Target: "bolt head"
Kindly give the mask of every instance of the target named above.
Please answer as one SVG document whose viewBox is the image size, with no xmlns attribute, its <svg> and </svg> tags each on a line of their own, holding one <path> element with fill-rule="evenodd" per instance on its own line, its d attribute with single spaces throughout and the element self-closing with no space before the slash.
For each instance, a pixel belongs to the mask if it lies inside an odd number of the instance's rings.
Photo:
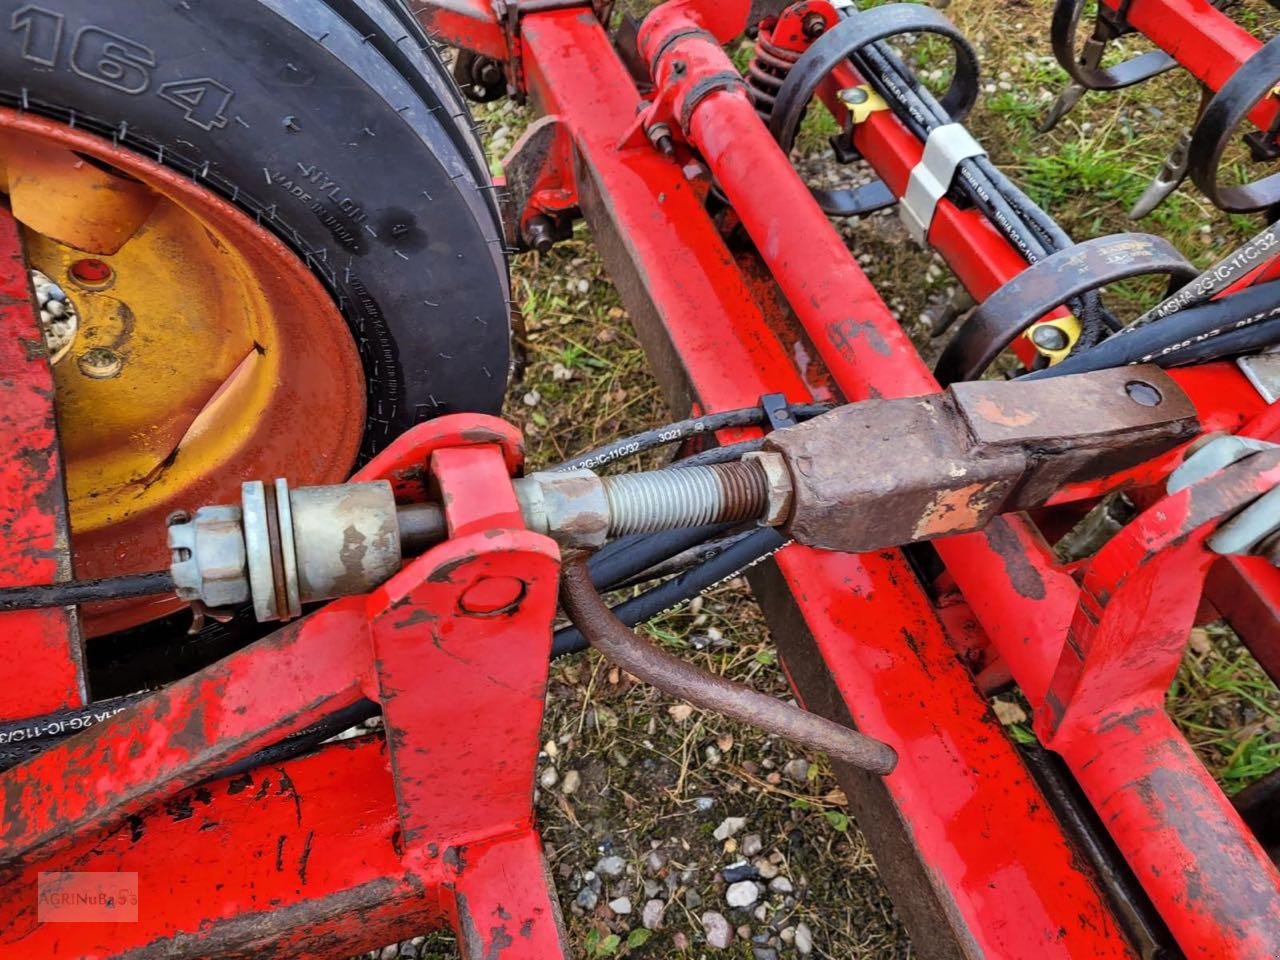
<svg viewBox="0 0 1280 960">
<path fill-rule="evenodd" d="M 77 363 L 79 370 L 83 375 L 92 379 L 110 379 L 120 374 L 123 364 L 123 358 L 114 351 L 104 347 L 95 347 L 87 351 L 78 358 Z"/>
<path fill-rule="evenodd" d="M 459 599 L 458 604 L 461 612 L 468 615 L 482 617 L 491 617 L 514 612 L 518 607 L 527 589 L 527 584 L 519 578 L 508 576 L 496 576 L 494 577 L 481 577 L 468 587 Z"/>
<path fill-rule="evenodd" d="M 850 105 L 858 105 L 866 102 L 869 98 L 869 93 L 864 87 L 851 87 L 842 89 L 838 92 L 838 98 L 844 103 Z"/>
<path fill-rule="evenodd" d="M 814 12 L 807 15 L 803 21 L 803 31 L 806 37 L 810 39 L 814 39 L 822 35 L 826 30 L 826 19 L 819 13 Z"/>
<path fill-rule="evenodd" d="M 1031 335 L 1032 342 L 1042 350 L 1051 351 L 1059 351 L 1065 349 L 1069 344 L 1069 338 L 1065 331 L 1051 324 L 1045 324 L 1034 329 Z"/>
<path fill-rule="evenodd" d="M 101 289 L 109 285 L 114 278 L 112 267 L 107 263 L 101 260 L 93 258 L 83 258 L 72 263 L 69 269 L 69 276 L 74 282 L 83 287 L 91 289 Z"/>
</svg>

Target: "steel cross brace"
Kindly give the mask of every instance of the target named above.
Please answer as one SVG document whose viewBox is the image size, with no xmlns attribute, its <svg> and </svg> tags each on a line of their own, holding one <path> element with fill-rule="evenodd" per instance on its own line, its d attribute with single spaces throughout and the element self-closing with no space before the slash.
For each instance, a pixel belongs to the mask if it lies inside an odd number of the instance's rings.
<svg viewBox="0 0 1280 960">
<path fill-rule="evenodd" d="M 564 955 L 564 934 L 532 820 L 532 794 L 559 572 L 556 544 L 522 529 L 509 477 L 522 458 L 518 433 L 494 418 L 460 415 L 426 423 L 404 435 L 356 477 L 390 479 L 401 493 L 434 483 L 445 505 L 452 538 L 415 560 L 369 596 L 341 599 L 0 776 L 0 867 L 7 875 L 0 897 L 0 956 L 244 957 L 349 955 L 447 923 L 455 927 L 465 956 L 534 960 Z M 50 870 L 137 872 L 143 908 L 138 923 L 39 923 L 38 874 Z M 363 697 L 380 704 L 385 734 L 326 746 L 313 756 L 220 779 L 217 771 Z"/>
</svg>

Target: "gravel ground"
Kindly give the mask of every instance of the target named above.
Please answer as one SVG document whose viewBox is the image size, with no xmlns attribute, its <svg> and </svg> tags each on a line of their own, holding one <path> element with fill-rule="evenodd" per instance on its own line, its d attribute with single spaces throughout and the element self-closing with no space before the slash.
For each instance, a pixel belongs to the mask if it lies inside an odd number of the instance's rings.
<svg viewBox="0 0 1280 960">
<path fill-rule="evenodd" d="M 674 702 L 635 682 L 591 653 L 554 666 L 536 796 L 543 837 L 575 948 L 583 957 L 908 958 L 913 952 L 824 758 Z M 1032 132 L 1064 79 L 1047 50 L 1050 0 L 955 0 L 947 10 L 978 47 L 989 76 L 970 126 L 999 162 L 1079 239 L 1133 227 L 1123 216 L 1195 108 L 1184 77 L 1110 98 L 1093 95 L 1049 138 Z M 524 255 L 515 262 L 516 295 L 525 317 L 528 366 L 511 393 L 506 413 L 528 433 L 532 464 L 551 463 L 622 434 L 670 421 L 617 296 L 582 228 L 546 256 Z M 1232 790 L 1280 764 L 1280 696 L 1224 628 L 1212 627 L 1194 633 L 1170 708 L 1212 770 Z M 761 617 L 744 584 L 736 580 L 647 626 L 648 635 L 703 666 L 781 696 L 788 694 Z M 894 215 L 883 214 L 839 226 L 860 263 L 927 357 L 937 352 L 928 328 L 956 290 L 955 279 L 938 258 L 911 245 Z M 1218 215 L 1191 188 L 1184 188 L 1141 228 L 1166 235 L 1198 263 L 1208 263 L 1257 227 L 1249 220 Z M 510 147 L 527 117 L 511 104 L 483 110 L 491 152 L 499 157 Z M 437 936 L 371 953 L 369 957 L 455 957 L 448 937 Z M 797 153 L 796 164 L 812 183 L 849 174 L 816 149 Z M 1026 714 L 1013 696 L 995 704 L 999 719 L 1027 737 Z M 1247 4 L 1250 27 L 1270 30 L 1269 7 Z"/>
</svg>

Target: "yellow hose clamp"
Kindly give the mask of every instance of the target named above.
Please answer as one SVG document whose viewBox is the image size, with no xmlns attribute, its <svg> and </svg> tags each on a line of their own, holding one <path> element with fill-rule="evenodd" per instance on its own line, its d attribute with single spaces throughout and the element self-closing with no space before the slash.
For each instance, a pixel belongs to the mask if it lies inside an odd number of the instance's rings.
<svg viewBox="0 0 1280 960">
<path fill-rule="evenodd" d="M 871 114 L 888 109 L 888 103 L 867 84 L 840 89 L 837 95 L 838 99 L 846 108 L 854 125 L 864 122 Z"/>
<path fill-rule="evenodd" d="M 1026 335 L 1037 351 L 1048 360 L 1051 366 L 1060 362 L 1068 356 L 1081 335 L 1081 325 L 1075 316 L 1067 316 L 1037 323 L 1029 328 Z"/>
</svg>

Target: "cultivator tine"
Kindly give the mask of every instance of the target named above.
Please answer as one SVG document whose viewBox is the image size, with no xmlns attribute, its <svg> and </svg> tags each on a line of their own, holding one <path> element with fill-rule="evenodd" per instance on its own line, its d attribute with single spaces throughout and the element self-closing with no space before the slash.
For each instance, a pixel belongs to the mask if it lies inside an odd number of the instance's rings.
<svg viewBox="0 0 1280 960">
<path fill-rule="evenodd" d="M 1056 99 L 1045 119 L 1036 131 L 1042 134 L 1050 132 L 1079 103 L 1087 89 L 1083 84 L 1073 80 L 1067 84 Z M 1095 28 L 1095 34 L 1085 42 L 1079 61 L 1082 67 L 1095 71 L 1101 63 L 1107 40 L 1098 35 L 1104 28 L 1100 25 Z"/>
<path fill-rule="evenodd" d="M 1061 92 L 1054 102 L 1045 118 L 1037 128 L 1038 133 L 1045 134 L 1053 130 L 1064 117 L 1073 110 L 1080 101 L 1087 90 L 1084 86 L 1072 80 Z"/>
<path fill-rule="evenodd" d="M 1181 134 L 1160 170 L 1128 213 L 1130 220 L 1138 220 L 1148 215 L 1176 190 L 1187 175 L 1191 133 L 1189 130 Z"/>
</svg>

